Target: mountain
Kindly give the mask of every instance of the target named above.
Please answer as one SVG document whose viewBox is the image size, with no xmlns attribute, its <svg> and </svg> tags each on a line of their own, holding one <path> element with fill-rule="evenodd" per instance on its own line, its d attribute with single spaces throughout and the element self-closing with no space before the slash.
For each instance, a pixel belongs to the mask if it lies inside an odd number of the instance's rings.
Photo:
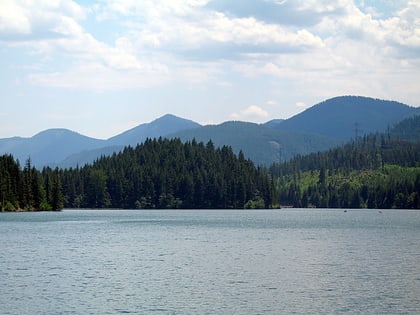
<svg viewBox="0 0 420 315">
<path fill-rule="evenodd" d="M 90 150 L 85 150 L 80 152 L 74 153 L 68 156 L 64 159 L 59 162 L 59 168 L 73 168 L 79 166 L 83 166 L 87 164 L 91 164 L 101 156 L 110 156 L 121 151 L 124 147 L 124 145 L 114 145 L 112 146 L 108 146 Z"/>
<path fill-rule="evenodd" d="M 280 124 L 286 120 L 283 119 L 275 119 L 271 120 L 263 124 L 265 127 L 277 129 L 275 128 Z"/>
<path fill-rule="evenodd" d="M 258 124 L 246 122 L 232 121 L 216 125 L 204 126 L 197 129 L 183 131 L 170 135 L 170 137 L 178 137 L 184 141 L 195 139 L 197 141 L 206 143 L 210 140 L 217 146 L 227 145 L 232 147 L 235 153 L 239 153 L 241 149 L 245 156 L 260 165 L 267 165 L 272 163 L 289 159 L 298 154 L 303 154 L 325 150 L 340 143 L 338 141 L 325 136 L 276 130 Z"/>
<path fill-rule="evenodd" d="M 203 126 L 199 128 L 186 129 L 169 134 L 163 135 L 156 134 L 154 137 L 164 136 L 168 138 L 179 138 L 184 141 L 190 141 L 194 139 L 199 142 L 207 143 L 210 139 L 217 148 L 226 145 L 231 146 L 236 154 L 242 150 L 246 157 L 249 158 L 259 165 L 267 165 L 272 163 L 289 159 L 297 154 L 304 154 L 328 149 L 340 143 L 339 141 L 325 136 L 283 131 L 276 130 L 268 128 L 262 125 L 245 122 L 232 121 L 216 125 Z M 122 149 L 125 146 L 121 144 L 87 151 L 79 152 L 68 157 L 60 163 L 60 166 L 66 168 L 91 163 L 100 156 L 107 156 Z M 139 135 L 139 139 L 148 137 Z M 149 138 L 154 138 L 149 133 Z"/>
<path fill-rule="evenodd" d="M 181 118 L 173 115 L 167 114 L 149 123 L 142 124 L 118 135 L 108 139 L 106 142 L 106 146 L 96 149 L 79 152 L 78 151 L 70 155 L 60 162 L 60 167 L 66 168 L 85 165 L 94 162 L 99 156 L 111 156 L 114 152 L 118 152 L 128 145 L 135 146 L 140 143 L 144 142 L 148 138 L 152 139 L 154 138 L 165 137 L 170 134 L 179 131 L 199 128 L 201 125 L 193 121 Z"/>
<path fill-rule="evenodd" d="M 53 166 L 75 152 L 79 152 L 83 150 L 98 148 L 105 145 L 105 141 L 96 139 L 81 135 L 75 132 L 65 129 L 49 129 L 44 131 L 43 131 L 30 138 L 14 137 L 12 138 L 0 139 L 0 154 L 10 153 L 11 154 L 22 163 L 30 157 L 32 164 L 37 167 L 41 167 L 45 165 L 51 165 Z"/>
<path fill-rule="evenodd" d="M 342 140 L 348 140 L 357 136 L 374 132 L 381 132 L 385 130 L 389 127 L 406 118 L 420 113 L 419 109 L 397 102 L 358 96 L 341 96 L 324 101 L 285 121 L 267 123 L 267 126 L 278 130 L 289 131 L 297 131 L 311 133 L 315 133 L 336 138 Z"/>
<path fill-rule="evenodd" d="M 144 141 L 147 138 L 163 137 L 168 134 L 187 129 L 201 127 L 198 123 L 171 115 L 166 115 L 149 123 L 142 124 L 136 127 L 107 140 L 101 140 L 87 137 L 66 129 L 49 129 L 41 132 L 30 138 L 14 137 L 12 138 L 0 139 L 0 154 L 10 153 L 22 163 L 30 156 L 33 165 L 39 168 L 48 165 L 50 166 L 71 167 L 93 162 L 97 158 L 102 155 L 109 155 L 120 150 L 125 146 L 129 145 L 133 146 Z"/>
<path fill-rule="evenodd" d="M 403 120 L 394 126 L 389 130 L 390 136 L 395 139 L 397 139 L 409 141 L 420 141 L 420 113 L 419 115 L 408 118 Z"/>
<path fill-rule="evenodd" d="M 166 135 L 174 133 L 182 130 L 198 128 L 202 126 L 197 123 L 190 120 L 184 119 L 173 115 L 167 114 L 149 123 L 142 124 L 134 128 L 120 134 L 107 140 L 107 145 L 124 145 L 122 146 L 130 145 L 134 146 L 142 142 L 148 138 L 154 138 L 165 137 Z"/>
<path fill-rule="evenodd" d="M 107 156 L 119 151 L 126 145 L 134 146 L 148 138 L 166 137 L 170 138 L 179 137 L 183 140 L 212 141 L 217 146 L 230 145 L 237 154 L 241 149 L 246 157 L 252 159 L 255 163 L 265 165 L 289 159 L 297 155 L 326 150 L 357 136 L 377 131 L 382 132 L 388 130 L 402 120 L 420 114 L 420 109 L 396 102 L 356 96 L 341 96 L 324 101 L 287 120 L 276 119 L 261 125 L 244 122 L 226 122 L 219 125 L 203 126 L 193 121 L 170 115 L 163 116 L 149 123 L 145 123 L 106 140 L 100 140 L 87 137 L 66 129 L 52 129 L 44 131 L 30 138 L 13 137 L 15 138 L 0 139 L 0 154 L 9 153 L 23 163 L 29 156 L 36 167 L 50 166 L 71 167 L 78 165 L 82 166 L 93 161 L 102 155 Z M 416 121 L 408 121 L 397 128 L 401 137 L 417 137 Z"/>
</svg>

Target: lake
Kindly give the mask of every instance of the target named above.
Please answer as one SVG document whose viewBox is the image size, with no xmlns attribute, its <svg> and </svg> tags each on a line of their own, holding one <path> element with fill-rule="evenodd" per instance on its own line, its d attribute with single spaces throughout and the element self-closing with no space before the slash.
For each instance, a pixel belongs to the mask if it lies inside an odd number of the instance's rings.
<svg viewBox="0 0 420 315">
<path fill-rule="evenodd" d="M 148 211 L 126 210 L 65 210 L 61 212 L 21 213 L 0 213 L 0 314 L 309 314 L 420 314 L 420 211 L 396 210 L 355 210 L 285 209 L 281 210 L 162 210 Z"/>
</svg>

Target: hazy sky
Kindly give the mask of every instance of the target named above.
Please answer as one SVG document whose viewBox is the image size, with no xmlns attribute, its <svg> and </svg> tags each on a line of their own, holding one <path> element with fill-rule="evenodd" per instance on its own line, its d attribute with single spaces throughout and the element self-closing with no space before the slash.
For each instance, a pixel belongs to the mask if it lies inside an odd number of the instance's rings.
<svg viewBox="0 0 420 315">
<path fill-rule="evenodd" d="M 44 129 L 58 127 L 67 128 L 92 137 L 107 138 L 127 129 L 170 113 L 205 124 L 233 120 L 261 122 L 276 118 L 287 118 L 325 99 L 339 95 L 361 95 L 400 101 L 413 106 L 420 106 L 420 0 L 386 0 L 108 0 L 94 1 L 38 0 L 0 0 L 0 138 L 15 136 L 31 136 Z"/>
</svg>

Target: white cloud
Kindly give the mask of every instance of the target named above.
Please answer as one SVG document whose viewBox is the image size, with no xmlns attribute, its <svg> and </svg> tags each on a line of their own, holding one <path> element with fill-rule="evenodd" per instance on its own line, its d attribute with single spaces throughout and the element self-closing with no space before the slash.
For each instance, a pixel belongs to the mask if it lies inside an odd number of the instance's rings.
<svg viewBox="0 0 420 315">
<path fill-rule="evenodd" d="M 216 58 L 233 58 L 249 51 L 286 51 L 322 45 L 322 41 L 307 30 L 290 31 L 278 25 L 262 23 L 254 18 L 230 18 L 221 13 L 204 11 L 199 7 L 204 3 L 199 1 L 159 2 L 151 2 L 123 1 L 110 1 L 103 7 L 95 7 L 92 12 L 102 12 L 102 18 L 108 18 L 115 15 L 132 16 L 144 16 L 145 22 L 141 24 L 126 21 L 125 25 L 129 27 L 126 33 L 116 39 L 114 47 L 102 42 L 86 31 L 70 16 L 56 14 L 52 7 L 49 22 L 46 26 L 46 32 L 56 32 L 62 35 L 58 38 L 44 38 L 37 41 L 24 42 L 39 54 L 68 58 L 71 62 L 68 68 L 60 71 L 43 69 L 28 76 L 30 82 L 34 84 L 76 89 L 90 89 L 99 90 L 133 88 L 152 86 L 159 84 L 166 84 L 169 80 L 196 83 L 206 82 L 221 72 L 220 64 L 212 63 L 207 66 L 203 63 L 197 67 L 198 63 L 190 61 L 190 57 L 201 56 L 208 61 L 214 58 L 212 52 L 218 51 Z M 142 76 L 149 76 L 148 80 L 138 77 Z M 74 79 L 79 76 L 84 76 L 79 80 Z M 184 61 L 178 57 L 183 55 Z"/>
<path fill-rule="evenodd" d="M 386 40 L 388 37 L 391 42 L 395 42 L 400 45 L 410 48 L 416 47 L 419 53 L 420 49 L 420 2 L 416 1 L 409 1 L 406 8 L 398 12 L 397 17 L 393 19 L 385 20 L 382 24 L 386 31 Z M 417 53 L 417 58 L 419 55 Z"/>
<path fill-rule="evenodd" d="M 291 1 L 283 0 L 246 0 L 236 1 L 210 0 L 206 6 L 210 8 L 226 14 L 242 18 L 253 17 L 265 23 L 271 23 L 297 27 L 309 27 L 318 23 L 325 16 L 331 16 L 335 17 L 340 16 L 342 9 L 342 1 L 321 1 L 295 0 Z"/>
<path fill-rule="evenodd" d="M 206 0 L 105 0 L 85 7 L 71 0 L 42 1 L 4 0 L 0 4 L 0 45 L 18 45 L 28 48 L 40 58 L 37 69 L 27 74 L 28 82 L 35 85 L 100 91 L 143 88 L 181 83 L 187 86 L 212 82 L 216 85 L 228 86 L 230 91 L 240 87 L 239 78 L 246 80 L 266 80 L 267 89 L 274 91 L 277 85 L 292 85 L 296 93 L 310 94 L 312 99 L 340 94 L 374 94 L 383 98 L 388 95 L 397 100 L 401 94 L 412 100 L 418 100 L 420 64 L 420 2 L 410 0 L 403 9 L 383 17 L 379 14 L 372 15 L 368 9 L 363 11 L 351 0 L 301 0 L 291 1 L 257 0 L 232 1 Z M 89 25 L 109 20 L 119 25 L 119 30 L 104 42 Z M 263 96 L 279 99 L 278 94 Z M 244 117 L 245 112 L 237 112 L 238 117 Z M 293 93 L 290 88 L 280 93 Z M 302 96 L 301 101 L 308 103 Z"/>
<path fill-rule="evenodd" d="M 43 65 L 38 70 L 27 75 L 28 82 L 35 85 L 87 90 L 88 89 L 104 91 L 109 90 L 145 87 L 167 82 L 168 70 L 166 66 L 159 62 L 148 58 L 142 59 L 126 50 L 120 41 L 113 46 L 97 40 L 94 35 L 85 31 L 77 20 L 85 18 L 88 10 L 71 1 L 59 1 L 10 2 L 0 3 L 0 39 L 6 40 L 12 45 L 31 48 L 32 52 L 42 57 Z M 60 70 L 55 68 L 56 60 L 61 60 Z M 16 28 L 11 20 L 18 21 Z M 3 25 L 11 25 L 8 30 Z"/>
<path fill-rule="evenodd" d="M 268 112 L 263 109 L 262 108 L 255 105 L 251 105 L 242 112 L 243 115 L 248 116 L 256 116 L 264 118 L 268 116 Z"/>
<path fill-rule="evenodd" d="M 260 107 L 255 105 L 251 105 L 238 113 L 231 113 L 230 117 L 235 120 L 246 120 L 261 121 L 261 119 L 266 119 L 269 115 L 267 111 Z"/>
<path fill-rule="evenodd" d="M 14 1 L 5 1 L 1 4 L 0 17 L 0 35 L 3 37 L 10 36 L 18 34 L 29 34 L 31 31 L 31 25 L 29 20 L 27 16 L 28 12 L 24 8 L 20 6 Z"/>
<path fill-rule="evenodd" d="M 266 23 L 253 17 L 232 17 L 220 12 L 213 11 L 203 8 L 204 1 L 180 1 L 176 2 L 160 1 L 156 4 L 150 5 L 148 1 L 135 4 L 129 1 L 124 3 L 133 9 L 127 11 L 122 9 L 122 1 L 110 1 L 106 7 L 107 15 L 122 14 L 129 19 L 133 16 L 141 17 L 142 22 L 129 20 L 124 24 L 131 29 L 124 37 L 125 42 L 131 42 L 138 50 L 157 49 L 189 57 L 199 55 L 199 59 L 212 59 L 216 56 L 222 59 L 236 58 L 242 54 L 260 52 L 278 53 L 303 50 L 323 46 L 322 40 L 307 29 L 291 29 L 275 23 Z"/>
<path fill-rule="evenodd" d="M 140 1 L 136 0 L 105 0 L 96 5 L 94 9 L 97 15 L 102 19 L 114 19 L 120 17 L 132 16 L 141 17 L 150 20 L 161 18 L 161 17 L 170 15 L 183 16 L 189 15 L 197 7 L 203 6 L 208 1 L 204 0 L 144 0 Z"/>
<path fill-rule="evenodd" d="M 284 70 L 280 67 L 271 62 L 266 63 L 258 61 L 251 63 L 238 63 L 232 68 L 236 71 L 247 77 L 265 76 L 269 75 L 270 76 L 276 76 L 280 77 L 284 75 Z"/>
<path fill-rule="evenodd" d="M 352 1 L 348 1 L 347 5 L 343 6 L 345 13 L 340 19 L 336 20 L 326 16 L 321 23 L 313 29 L 315 33 L 320 32 L 328 35 L 329 39 L 337 42 L 348 41 L 356 41 L 359 43 L 352 43 L 356 46 L 361 42 L 380 49 L 381 54 L 386 54 L 391 52 L 398 55 L 404 55 L 406 50 L 410 50 L 415 47 L 420 50 L 420 2 L 416 1 L 408 1 L 406 7 L 389 17 L 381 19 L 379 15 L 373 15 L 361 11 Z"/>
<path fill-rule="evenodd" d="M 123 90 L 150 87 L 160 85 L 169 80 L 169 79 L 164 67 L 161 69 L 143 69 L 140 71 L 123 69 L 123 70 L 112 68 L 99 63 L 90 62 L 85 64 L 80 64 L 70 70 L 59 72 L 53 72 L 33 73 L 28 75 L 28 80 L 31 84 L 41 86 L 63 88 L 77 90 L 83 90 L 100 92 L 116 90 Z"/>
<path fill-rule="evenodd" d="M 79 5 L 73 1 L 60 0 L 52 1 L 38 1 L 8 0 L 3 0 L 0 4 L 0 40 L 15 41 L 29 41 L 56 38 L 72 35 L 75 30 L 80 30 L 75 20 L 80 20 L 86 18 L 86 9 Z"/>
<path fill-rule="evenodd" d="M 303 108 L 307 107 L 307 104 L 303 102 L 296 102 L 295 106 L 299 108 Z"/>
<path fill-rule="evenodd" d="M 342 15 L 338 20 L 326 15 L 319 24 L 309 29 L 310 33 L 321 36 L 323 45 L 297 54 L 276 54 L 268 56 L 263 54 L 255 55 L 253 59 L 236 62 L 233 69 L 240 74 L 250 78 L 260 78 L 260 80 L 274 80 L 280 86 L 287 82 L 292 85 L 294 90 L 289 89 L 285 91 L 275 92 L 285 96 L 294 93 L 312 97 L 304 100 L 305 104 L 315 99 L 319 101 L 332 96 L 343 94 L 358 94 L 383 98 L 399 99 L 410 104 L 418 104 L 414 90 L 419 90 L 420 74 L 420 22 L 419 1 L 409 1 L 408 6 L 404 9 L 385 19 L 379 19 L 359 10 L 352 1 L 341 1 Z"/>
<path fill-rule="evenodd" d="M 212 125 L 218 124 L 213 120 L 206 120 L 204 121 L 200 121 L 199 124 L 203 126 Z"/>
</svg>

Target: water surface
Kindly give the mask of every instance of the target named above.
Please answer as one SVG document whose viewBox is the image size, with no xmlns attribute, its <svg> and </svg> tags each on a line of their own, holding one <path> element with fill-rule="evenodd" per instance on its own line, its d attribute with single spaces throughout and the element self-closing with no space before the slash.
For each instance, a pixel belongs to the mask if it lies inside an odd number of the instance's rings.
<svg viewBox="0 0 420 315">
<path fill-rule="evenodd" d="M 420 211 L 368 210 L 305 210 L 289 209 L 284 210 L 244 211 L 221 210 L 161 211 L 109 210 L 102 211 L 68 210 L 57 213 L 0 213 L 0 314 L 266 314 L 420 314 Z"/>
</svg>

